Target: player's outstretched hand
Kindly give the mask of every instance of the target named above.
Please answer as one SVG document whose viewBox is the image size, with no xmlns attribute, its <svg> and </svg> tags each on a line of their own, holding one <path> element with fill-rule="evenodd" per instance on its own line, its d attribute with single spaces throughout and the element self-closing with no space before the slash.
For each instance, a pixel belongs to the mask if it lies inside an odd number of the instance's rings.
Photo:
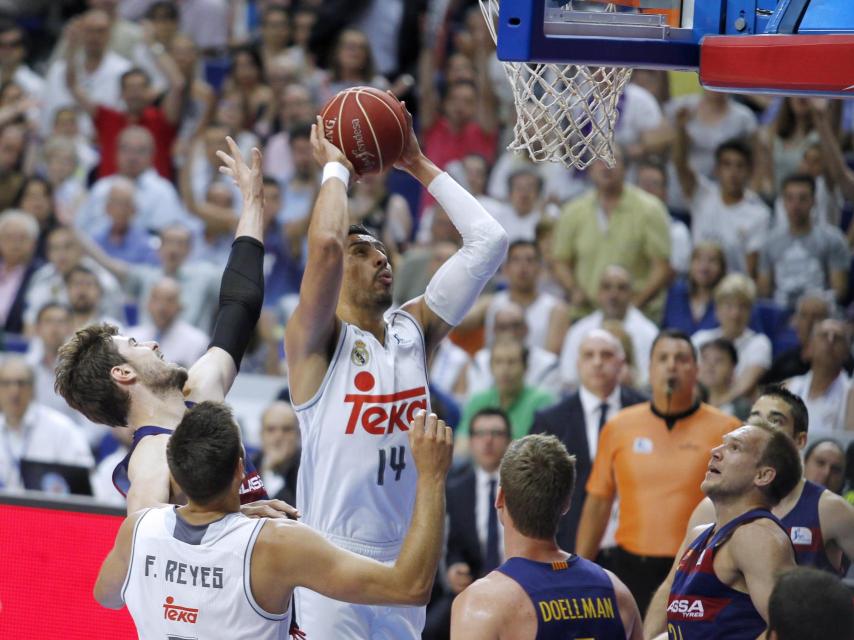
<svg viewBox="0 0 854 640">
<path fill-rule="evenodd" d="M 220 149 L 215 153 L 223 163 L 219 168 L 220 173 L 230 177 L 239 188 L 245 202 L 263 203 L 263 184 L 262 161 L 261 151 L 254 147 L 251 152 L 251 166 L 246 163 L 238 146 L 231 137 L 227 135 L 226 140 L 229 150 L 228 154 Z"/>
<path fill-rule="evenodd" d="M 338 162 L 346 167 L 354 177 L 355 172 L 353 166 L 342 151 L 334 145 L 325 137 L 322 118 L 318 114 L 315 124 L 312 125 L 310 138 L 314 157 L 316 162 L 322 167 L 329 162 Z"/>
<path fill-rule="evenodd" d="M 241 505 L 241 513 L 251 518 L 260 518 L 262 517 L 297 520 L 301 515 L 296 508 L 281 500 L 274 499 L 270 500 L 258 500 L 247 504 Z"/>
<path fill-rule="evenodd" d="M 401 102 L 406 116 L 406 121 L 408 132 L 406 141 L 403 151 L 399 160 L 395 163 L 394 167 L 400 170 L 411 172 L 423 155 L 416 135 L 414 130 L 412 117 L 406 106 L 405 102 Z"/>
<path fill-rule="evenodd" d="M 428 414 L 421 409 L 415 416 L 409 430 L 409 440 L 412 453 L 419 476 L 432 478 L 439 482 L 443 482 L 451 465 L 453 449 L 453 431 L 434 413 Z"/>
</svg>

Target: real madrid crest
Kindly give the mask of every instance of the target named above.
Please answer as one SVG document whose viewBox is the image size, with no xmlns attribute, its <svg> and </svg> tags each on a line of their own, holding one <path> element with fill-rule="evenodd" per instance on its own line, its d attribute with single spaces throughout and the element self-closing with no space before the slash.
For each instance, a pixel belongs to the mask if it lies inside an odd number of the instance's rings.
<svg viewBox="0 0 854 640">
<path fill-rule="evenodd" d="M 365 343 L 358 339 L 355 343 L 351 353 L 351 360 L 354 365 L 359 366 L 365 366 L 369 361 L 369 352 Z"/>
</svg>

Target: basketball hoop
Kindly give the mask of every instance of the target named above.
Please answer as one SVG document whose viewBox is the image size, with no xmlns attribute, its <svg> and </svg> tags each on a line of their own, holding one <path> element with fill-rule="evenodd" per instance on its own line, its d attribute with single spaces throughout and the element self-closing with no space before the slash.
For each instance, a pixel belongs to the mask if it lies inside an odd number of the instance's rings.
<svg viewBox="0 0 854 640">
<path fill-rule="evenodd" d="M 565 166 L 584 169 L 597 160 L 603 160 L 611 167 L 615 162 L 614 128 L 618 114 L 618 103 L 623 90 L 631 75 L 631 69 L 619 67 L 590 67 L 572 64 L 501 62 L 512 87 L 517 117 L 514 127 L 514 138 L 507 148 L 513 151 L 526 151 L 534 162 L 562 162 Z M 499 12 L 499 0 L 478 0 L 493 40 L 497 42 L 496 26 Z M 614 4 L 607 4 L 604 11 L 614 11 Z"/>
</svg>

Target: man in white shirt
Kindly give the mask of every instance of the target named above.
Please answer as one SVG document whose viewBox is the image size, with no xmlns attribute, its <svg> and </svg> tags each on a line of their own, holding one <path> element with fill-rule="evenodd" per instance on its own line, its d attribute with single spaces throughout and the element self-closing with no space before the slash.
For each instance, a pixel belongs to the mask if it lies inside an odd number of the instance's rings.
<svg viewBox="0 0 854 640">
<path fill-rule="evenodd" d="M 140 342 L 156 341 L 165 353 L 168 353 L 171 360 L 185 367 L 192 366 L 208 349 L 209 335 L 180 318 L 182 309 L 181 298 L 181 286 L 174 278 L 164 277 L 151 289 L 147 305 L 151 322 L 128 329 L 128 334 Z"/>
<path fill-rule="evenodd" d="M 528 240 L 516 240 L 510 244 L 502 272 L 507 282 L 507 289 L 492 294 L 482 295 L 461 324 L 462 329 L 485 328 L 485 342 L 490 345 L 494 338 L 496 314 L 510 302 L 522 306 L 528 330 L 524 342 L 529 348 L 536 347 L 558 354 L 570 324 L 569 307 L 563 300 L 550 293 L 538 290 L 543 267 L 543 257 L 536 242 Z"/>
<path fill-rule="evenodd" d="M 533 344 L 529 348 L 524 382 L 526 386 L 537 387 L 556 396 L 560 393 L 561 383 L 558 365 L 558 358 L 554 353 Z M 515 302 L 507 302 L 495 313 L 493 325 L 493 343 L 503 336 L 508 335 L 521 343 L 527 343 L 529 328 L 523 308 Z M 480 350 L 476 353 L 468 370 L 466 391 L 468 396 L 492 387 L 495 383 L 491 367 L 491 345 Z"/>
<path fill-rule="evenodd" d="M 72 229 L 60 226 L 50 231 L 46 240 L 46 251 L 48 262 L 40 267 L 32 276 L 26 294 L 24 318 L 25 326 L 34 327 L 39 310 L 51 302 L 67 304 L 68 300 L 65 278 L 75 266 L 83 266 L 95 273 L 103 293 L 101 313 L 113 317 L 123 317 L 123 295 L 117 279 L 88 256 L 84 256 L 80 245 Z"/>
<path fill-rule="evenodd" d="M 153 167 L 154 141 L 150 132 L 141 126 L 129 126 L 122 131 L 118 140 L 117 162 L 118 170 L 116 174 L 99 179 L 91 188 L 89 196 L 77 212 L 74 226 L 91 235 L 102 233 L 109 228 L 111 221 L 106 212 L 107 199 L 114 182 L 121 176 L 131 180 L 136 187 L 137 222 L 142 228 L 152 231 L 159 231 L 172 224 L 183 224 L 196 228 L 200 226 L 197 220 L 191 218 L 184 208 L 176 189 L 169 181 L 159 175 Z"/>
<path fill-rule="evenodd" d="M 9 357 L 0 364 L 0 437 L 4 445 L 0 448 L 0 485 L 7 490 L 23 489 L 23 482 L 20 475 L 20 461 L 25 460 L 91 467 L 95 463 L 83 432 L 68 417 L 33 401 L 33 390 L 35 379 L 33 370 L 22 357 Z"/>
<path fill-rule="evenodd" d="M 579 383 L 577 359 L 582 339 L 593 329 L 600 328 L 605 320 L 615 320 L 621 323 L 625 331 L 630 337 L 634 348 L 635 366 L 638 376 L 638 387 L 645 387 L 648 375 L 650 350 L 653 342 L 659 331 L 656 325 L 631 304 L 633 290 L 631 274 L 621 266 L 612 265 L 605 268 L 601 277 L 597 299 L 599 309 L 591 314 L 577 321 L 566 334 L 560 358 L 561 377 L 564 385 L 574 389 Z"/>
<path fill-rule="evenodd" d="M 77 65 L 79 84 L 93 101 L 115 108 L 120 107 L 120 76 L 132 67 L 130 61 L 108 49 L 111 27 L 110 17 L 104 11 L 95 9 L 87 12 L 77 19 L 81 21 L 83 37 L 82 56 L 74 60 L 57 59 L 49 68 L 46 77 L 41 119 L 42 134 L 47 135 L 52 129 L 55 112 L 61 107 L 76 104 L 66 84 L 66 67 L 68 63 Z M 91 119 L 84 113 L 80 113 L 80 127 L 84 133 L 91 134 L 93 130 Z"/>
<path fill-rule="evenodd" d="M 579 373 L 580 383 L 578 391 L 564 399 L 557 404 L 538 413 L 531 428 L 531 433 L 545 433 L 555 435 L 576 457 L 576 481 L 577 487 L 568 510 L 561 519 L 557 538 L 561 549 L 574 552 L 577 529 L 586 493 L 585 487 L 598 447 L 599 433 L 607 421 L 625 407 L 647 401 L 644 395 L 619 383 L 626 364 L 625 353 L 619 340 L 609 332 L 601 329 L 594 329 L 583 337 L 577 355 L 577 369 Z M 603 543 L 604 548 L 615 546 L 611 531 L 611 544 Z"/>
<path fill-rule="evenodd" d="M 676 137 L 673 154 L 678 180 L 683 192 L 690 203 L 692 219 L 692 232 L 695 243 L 702 241 L 716 241 L 725 249 L 728 270 L 746 273 L 755 279 L 757 272 L 759 252 L 770 226 L 770 210 L 758 195 L 747 189 L 753 167 L 753 153 L 748 143 L 740 139 L 731 139 L 719 145 L 715 153 L 715 183 L 693 169 L 689 162 L 687 123 L 692 114 L 688 109 L 678 111 Z"/>
<path fill-rule="evenodd" d="M 851 401 L 851 380 L 843 367 L 849 356 L 852 337 L 850 330 L 844 321 L 830 318 L 815 324 L 807 350 L 807 355 L 812 367 L 806 374 L 792 378 L 785 385 L 789 390 L 802 398 L 807 408 L 810 426 L 816 430 L 829 431 L 839 431 L 847 429 L 854 429 L 854 424 L 846 424 L 846 416 L 848 405 Z"/>
<path fill-rule="evenodd" d="M 540 197 L 543 187 L 543 179 L 534 169 L 522 168 L 511 174 L 508 179 L 509 205 L 495 210 L 494 214 L 495 218 L 505 230 L 511 243 L 517 240 L 525 240 L 534 241 L 536 225 L 545 214 L 540 204 Z"/>
</svg>

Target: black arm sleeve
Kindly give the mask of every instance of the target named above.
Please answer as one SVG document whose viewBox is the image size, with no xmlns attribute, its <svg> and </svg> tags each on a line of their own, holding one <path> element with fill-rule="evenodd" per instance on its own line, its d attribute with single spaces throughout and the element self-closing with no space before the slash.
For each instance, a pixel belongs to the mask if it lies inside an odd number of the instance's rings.
<svg viewBox="0 0 854 640">
<path fill-rule="evenodd" d="M 231 355 L 238 370 L 243 356 L 255 329 L 262 307 L 264 295 L 264 283 L 263 268 L 264 248 L 262 243 L 248 236 L 240 236 L 234 240 L 227 265 L 222 275 L 218 309 L 210 347 L 219 347 Z"/>
</svg>

